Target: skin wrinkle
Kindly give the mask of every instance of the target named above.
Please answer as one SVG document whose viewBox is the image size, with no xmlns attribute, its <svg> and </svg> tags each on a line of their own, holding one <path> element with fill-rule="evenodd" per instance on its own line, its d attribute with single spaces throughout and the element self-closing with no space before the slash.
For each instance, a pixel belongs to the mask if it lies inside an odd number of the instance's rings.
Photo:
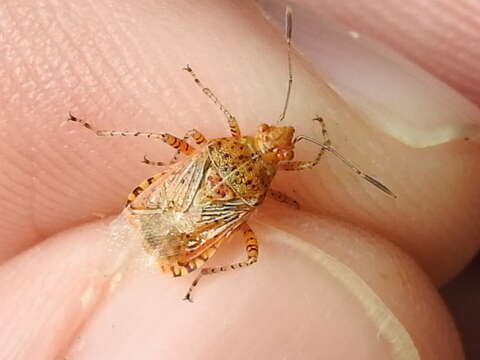
<svg viewBox="0 0 480 360">
<path fill-rule="evenodd" d="M 322 250 L 299 237 L 293 236 L 284 238 L 281 240 L 286 245 L 294 248 L 313 260 L 319 264 L 341 283 L 342 283 L 349 292 L 356 297 L 368 317 L 374 324 L 378 331 L 378 335 L 385 341 L 392 346 L 391 354 L 393 360 L 419 360 L 420 356 L 407 330 L 395 316 L 382 300 L 366 282 L 350 268 Z M 261 220 L 260 221 L 263 225 L 271 228 L 274 232 L 279 230 Z"/>
<path fill-rule="evenodd" d="M 13 159 L 13 161 L 10 160 L 10 165 L 20 169 L 20 165 L 24 161 L 14 161 L 18 158 L 23 158 L 22 153 L 16 152 L 14 148 L 2 146 L 2 152 L 6 158 Z M 9 182 L 5 188 L 11 189 L 10 195 L 19 195 L 20 199 L 22 194 L 16 194 L 17 189 L 21 193 L 19 188 L 22 184 L 18 182 L 8 175 L 3 178 Z M 13 15 L 12 17 L 12 11 L 7 2 L 5 9 L 9 16 L 9 20 L 16 26 L 12 26 L 11 29 L 20 29 L 19 24 Z M 25 63 L 26 56 L 18 56 L 14 58 L 18 61 L 20 68 L 26 69 L 26 61 Z M 32 214 L 31 207 L 25 206 L 25 202 L 21 202 L 24 207 L 24 211 L 31 215 L 29 216 L 25 216 L 26 219 L 30 218 L 28 222 L 33 225 L 34 225 L 31 218 Z M 5 106 L 3 111 L 7 110 L 7 118 L 11 118 L 14 116 L 8 111 L 9 107 Z M 32 240 L 27 240 L 27 243 L 31 243 L 35 236 L 29 235 L 36 232 L 31 230 L 28 237 Z M 8 208 L 8 204 L 12 204 L 9 206 L 14 206 L 12 201 L 3 201 L 4 205 Z M 23 51 L 23 46 L 16 47 L 16 51 Z M 32 185 L 31 181 L 23 187 L 25 189 Z M 29 198 L 29 203 L 32 203 L 32 197 Z M 19 34 L 18 38 L 22 38 Z M 21 169 L 25 172 L 25 168 Z M 30 155 L 28 152 L 26 156 Z M 31 78 L 30 81 L 34 81 Z"/>
<path fill-rule="evenodd" d="M 185 84 L 185 87 L 188 88 L 188 81 L 185 82 L 185 83 L 182 81 L 178 81 L 178 80 L 176 81 L 183 84 L 181 85 Z M 118 143 L 121 144 L 118 146 L 123 146 L 123 144 L 125 144 L 122 139 L 119 139 Z M 85 136 L 85 139 L 88 139 L 87 142 L 90 142 L 91 138 L 87 136 Z M 119 201 L 123 200 L 123 197 L 121 197 L 120 196 Z M 179 71 L 179 77 L 181 77 L 181 71 Z M 212 109 L 212 113 L 214 113 L 216 109 Z M 93 175 L 94 171 L 93 171 L 88 174 Z M 198 97 L 201 98 L 201 94 L 200 93 Z M 77 140 L 75 139 L 75 137 L 73 141 Z M 164 60 L 163 57 L 162 60 Z M 201 130 L 203 130 L 202 128 Z M 109 143 L 111 143 L 110 141 Z M 113 143 L 113 140 L 112 141 Z"/>
<path fill-rule="evenodd" d="M 27 208 L 32 209 L 31 214 L 31 221 L 33 226 L 36 230 L 37 237 L 41 237 L 45 233 L 41 229 L 40 221 L 37 220 L 37 214 L 44 212 L 48 212 L 47 210 L 48 206 L 53 207 L 52 198 L 48 197 L 42 200 L 42 194 L 48 194 L 59 189 L 62 189 L 61 183 L 54 184 L 57 177 L 51 177 L 49 181 L 41 184 L 42 187 L 48 186 L 45 192 L 39 191 L 38 185 L 35 184 L 37 177 L 34 177 L 32 172 L 32 180 L 33 178 L 32 186 L 37 189 L 37 190 L 32 191 L 31 205 Z M 43 153 L 42 158 L 47 160 L 47 162 L 55 163 L 55 161 L 48 160 L 55 155 L 55 152 L 47 151 Z M 35 160 L 37 152 L 32 150 L 30 157 L 34 165 L 39 163 L 36 159 Z M 40 22 L 36 23 L 42 28 L 45 33 L 47 33 L 48 29 L 41 20 Z M 62 33 L 68 38 L 68 33 L 63 29 Z M 35 204 L 39 204 L 40 208 L 37 211 Z M 35 14 L 30 16 L 34 18 Z M 36 17 L 41 18 L 41 15 Z M 59 46 L 58 50 L 60 50 Z M 60 79 L 61 82 L 62 77 Z"/>
<path fill-rule="evenodd" d="M 69 39 L 70 44 L 74 43 L 72 38 L 68 36 L 68 31 L 66 31 L 65 27 L 62 27 L 60 19 L 57 16 L 59 26 L 62 31 L 62 33 L 66 35 L 67 39 Z M 116 177 L 112 177 L 114 178 L 105 179 L 105 181 L 108 181 L 108 185 L 106 182 L 105 184 L 105 188 L 108 188 L 107 185 L 111 186 L 113 184 L 111 183 L 116 181 Z M 93 76 L 94 72 L 93 68 L 91 68 L 90 66 L 90 72 Z M 98 181 L 98 179 L 93 179 L 92 177 L 92 182 L 93 180 L 96 184 Z M 117 82 L 121 80 L 121 79 L 118 75 L 117 77 L 117 81 L 114 82 Z M 110 101 L 113 102 L 113 97 L 110 97 Z M 109 58 L 104 56 L 104 61 L 107 61 L 105 60 Z M 113 72 L 113 67 L 111 69 Z M 120 171 L 121 169 L 119 168 L 118 170 Z M 100 82 L 99 84 L 101 84 L 101 79 Z M 42 203 L 44 202 L 40 202 L 38 203 Z M 82 53 L 81 50 L 80 53 Z M 87 64 L 89 64 L 88 61 Z M 115 71 L 114 71 L 115 73 L 117 72 Z M 86 145 L 89 146 L 91 145 Z"/>
<path fill-rule="evenodd" d="M 58 57 L 59 51 L 52 54 L 52 47 L 60 51 L 60 48 L 53 38 L 51 37 L 44 40 L 41 44 L 46 54 L 45 58 L 36 58 L 32 65 L 33 65 L 33 70 L 37 78 L 37 85 L 39 88 L 48 89 L 52 87 L 49 84 L 49 80 L 53 79 L 55 74 L 58 70 L 59 62 Z M 47 11 L 44 11 L 43 5 L 34 16 L 38 20 L 39 27 L 43 30 L 40 32 L 54 32 L 51 27 L 55 27 L 56 23 L 55 21 L 48 21 L 49 15 Z M 41 97 L 43 93 L 38 96 Z"/>
<path fill-rule="evenodd" d="M 120 140 L 118 141 L 119 145 L 120 146 L 124 143 Z M 212 111 L 213 114 L 214 112 L 216 110 L 210 107 Z M 109 144 L 113 142 L 113 140 L 110 142 L 109 140 Z M 199 98 L 201 95 L 202 94 L 198 94 Z M 179 82 L 182 83 L 183 85 L 183 82 Z M 347 180 L 346 178 L 345 180 Z M 98 167 L 97 168 L 98 170 Z M 97 187 L 98 189 L 98 186 Z M 352 188 L 353 190 L 353 187 Z"/>
<path fill-rule="evenodd" d="M 116 32 L 113 36 L 112 30 L 108 33 L 111 38 L 116 40 L 124 62 L 128 70 L 126 73 L 130 75 L 132 80 L 134 80 L 139 69 L 147 68 L 143 53 L 139 48 L 139 42 L 135 40 L 135 36 L 127 30 L 138 24 L 133 23 L 125 27 L 121 26 L 123 38 L 120 40 L 121 36 Z M 146 79 L 142 79 L 141 83 L 143 86 L 148 85 L 148 87 L 136 90 L 140 86 L 129 86 L 129 91 L 135 93 L 135 99 L 140 103 L 142 102 L 143 94 L 149 92 L 154 92 L 158 91 L 159 83 L 154 81 L 155 77 L 147 77 Z M 145 110 L 140 108 L 138 108 L 138 115 Z M 153 118 L 153 114 L 148 112 L 149 117 Z M 105 29 L 109 26 L 104 22 Z M 164 66 L 159 66 L 157 71 L 163 67 Z"/>
<path fill-rule="evenodd" d="M 20 306 L 6 315 L 6 308 L 1 309 L 5 319 L 11 317 L 12 321 L 6 321 L 6 326 L 10 325 L 10 329 L 4 329 L 10 336 L 0 336 L 3 350 L 11 346 L 12 359 L 24 359 L 38 358 L 54 358 L 62 344 L 68 347 L 75 335 L 91 315 L 110 288 L 111 270 L 112 266 L 109 262 L 110 253 L 103 253 L 104 247 L 103 241 L 92 241 L 94 237 L 103 235 L 101 223 L 84 227 L 87 232 L 84 238 L 72 236 L 76 231 L 65 234 L 67 240 L 61 235 L 27 251 L 4 266 L 0 274 L 3 283 L 8 280 L 19 285 L 11 293 L 2 298 L 3 302 L 11 305 L 24 302 L 24 297 L 28 297 L 28 306 Z M 96 288 L 94 299 L 88 303 L 89 307 L 81 306 L 81 296 L 87 288 Z M 27 331 L 21 331 L 21 325 L 31 322 Z M 49 259 L 53 259 L 46 269 L 43 265 L 48 263 Z M 71 249 L 71 240 L 78 243 Z M 50 328 L 42 337 L 37 336 Z M 18 281 L 33 279 L 37 281 Z M 41 296 L 31 296 L 36 293 Z M 85 246 L 85 242 L 91 243 Z M 3 351 L 1 357 L 5 356 Z"/>
<path fill-rule="evenodd" d="M 82 341 L 81 338 L 80 341 Z M 170 296 L 169 294 L 168 296 Z M 294 241 L 295 241 L 295 240 L 294 239 Z M 260 287 L 261 289 L 261 286 Z M 77 348 L 77 350 L 78 350 L 78 349 Z M 72 355 L 73 355 L 73 354 L 72 353 Z"/>
<path fill-rule="evenodd" d="M 135 58 L 136 56 L 134 55 L 140 55 L 134 53 L 133 55 L 129 55 L 128 53 L 124 51 L 122 55 L 117 58 L 123 58 L 126 65 L 129 62 L 124 59 Z M 135 108 L 139 109 L 137 110 L 137 114 L 132 114 L 132 117 L 138 117 L 141 113 L 145 112 L 148 108 L 140 106 Z M 136 84 L 129 84 L 130 86 L 128 87 L 129 91 L 129 93 L 133 93 L 129 90 L 133 89 L 137 89 L 139 87 L 138 85 L 138 81 L 136 81 Z M 124 169 L 115 163 L 112 163 L 117 167 L 116 172 L 120 173 L 124 171 Z M 108 179 L 108 184 L 105 184 L 105 188 L 112 185 L 110 180 L 115 181 L 118 179 L 114 177 L 110 179 Z M 131 152 L 135 152 L 135 148 L 139 148 L 142 144 L 137 144 L 139 145 L 131 144 L 133 145 L 128 145 L 134 147 Z M 152 115 L 150 111 L 146 111 L 148 115 L 147 118 L 154 118 L 153 113 Z M 123 46 L 123 48 L 128 48 L 129 52 L 131 52 L 131 50 L 136 48 L 135 46 L 129 47 Z M 135 93 L 144 94 L 149 89 L 138 91 Z M 133 74 L 135 73 L 132 67 L 130 66 L 126 66 L 129 67 L 129 72 Z M 120 141 L 117 142 L 116 143 L 114 139 L 113 141 L 116 145 L 118 142 L 118 146 L 123 146 L 120 144 L 125 144 Z M 116 100 L 115 101 L 113 97 L 110 97 L 111 103 L 115 103 L 118 99 Z M 118 83 L 121 82 L 121 77 L 117 77 L 117 81 L 114 83 Z M 109 56 L 104 56 L 104 60 L 113 58 Z M 142 81 L 142 84 L 149 83 L 150 85 L 151 81 Z M 122 44 L 120 44 L 117 40 L 116 44 L 121 48 Z M 139 180 L 134 180 L 132 175 L 132 183 Z M 109 35 L 112 40 L 113 38 L 109 31 Z M 139 97 L 137 103 L 141 103 Z M 107 27 L 104 22 L 103 24 L 106 29 Z M 147 79 L 151 79 L 153 77 L 147 77 Z M 122 33 L 125 35 L 128 33 L 124 32 Z M 141 63 L 136 67 L 138 68 L 141 64 Z M 161 97 L 158 101 L 162 101 Z M 91 3 L 90 6 L 94 6 Z M 113 127 L 115 126 L 113 125 L 109 125 Z M 133 44 L 129 44 L 129 46 L 131 45 Z M 99 18 L 99 16 L 96 17 Z M 112 123 L 111 121 L 110 124 Z"/>
<path fill-rule="evenodd" d="M 404 188 L 404 193 L 399 188 L 400 195 L 399 199 L 393 206 L 399 205 L 399 209 L 392 209 L 395 217 L 398 221 L 398 228 L 403 228 L 404 233 L 410 233 L 418 234 L 427 241 L 436 242 L 435 249 L 431 248 L 421 256 L 418 252 L 424 245 L 419 242 L 411 241 L 412 237 L 404 238 L 401 233 L 392 234 L 391 228 L 395 232 L 395 226 L 384 227 L 383 232 L 388 232 L 388 236 L 402 247 L 419 259 L 424 266 L 429 269 L 438 269 L 437 265 L 439 258 L 431 255 L 445 256 L 441 254 L 449 247 L 450 240 L 452 237 L 460 237 L 465 236 L 469 238 L 466 242 L 470 241 L 472 247 L 464 253 L 468 253 L 478 247 L 475 243 L 475 238 L 476 230 L 475 223 L 464 213 L 455 212 L 452 222 L 444 221 L 440 224 L 446 231 L 439 231 L 440 227 L 432 220 L 435 218 L 440 219 L 445 218 L 446 211 L 450 208 L 450 212 L 461 203 L 465 203 L 462 197 L 469 198 L 475 197 L 472 191 L 471 195 L 467 195 L 471 190 L 466 187 L 459 193 L 454 194 L 449 200 L 455 201 L 455 205 L 449 207 L 447 200 L 443 204 L 431 205 L 438 201 L 438 197 L 434 197 L 433 187 L 444 188 L 446 184 L 436 181 L 432 177 L 431 182 L 422 180 L 422 176 L 417 173 L 415 175 L 416 169 L 404 160 L 409 158 L 404 154 L 403 158 L 399 158 L 394 155 L 391 160 L 391 164 L 401 171 L 405 179 L 415 179 L 420 180 L 417 186 L 418 190 L 410 186 Z M 446 147 L 438 147 L 438 150 L 430 150 L 414 152 L 411 153 L 412 157 L 424 154 L 427 156 L 422 156 L 425 167 L 419 171 L 425 174 L 427 179 L 431 176 L 426 169 L 431 167 L 434 171 L 430 174 L 439 173 L 440 177 L 447 175 L 447 179 L 449 183 L 454 184 L 459 181 L 463 182 L 462 178 L 466 173 L 456 166 L 451 166 L 451 175 L 441 169 L 444 164 L 437 159 L 441 156 L 437 154 L 437 158 L 428 155 L 430 154 L 434 155 L 434 151 L 442 151 L 448 161 L 452 163 L 457 160 L 455 154 L 449 150 L 444 150 L 449 148 L 455 151 L 455 146 L 450 144 Z M 417 231 L 416 227 L 420 222 L 432 228 L 432 238 L 428 240 L 425 231 L 422 235 Z M 453 235 L 452 232 L 456 232 L 455 230 L 454 220 L 458 224 L 464 223 L 466 226 L 459 226 L 456 228 L 463 228 L 462 235 Z M 375 218 L 362 213 L 362 224 L 373 223 L 372 219 Z M 421 202 L 420 208 L 416 208 L 414 212 L 405 204 L 414 204 L 417 202 Z M 466 203 L 470 213 L 474 210 L 475 206 L 471 203 Z M 476 144 L 460 144 L 458 143 L 454 145 L 465 146 L 465 152 L 468 147 Z M 461 159 L 465 164 L 474 159 L 473 157 Z M 425 199 L 419 200 L 418 194 L 425 194 Z M 406 170 L 411 169 L 410 174 L 402 170 Z M 297 44 L 301 36 L 297 35 Z M 464 249 L 469 249 L 466 243 Z M 384 211 L 381 216 L 389 212 Z M 438 166 L 432 166 L 431 164 L 438 164 Z M 475 166 L 473 160 L 471 166 Z M 466 195 L 461 194 L 464 190 Z M 382 229 L 375 229 L 378 231 L 382 231 Z M 452 118 L 452 123 L 456 120 Z M 432 161 L 429 166 L 428 161 Z M 412 184 L 416 181 L 410 181 Z M 322 202 L 325 200 L 322 196 Z M 396 239 L 392 239 L 393 235 Z M 435 235 L 436 239 L 432 239 Z"/>
<path fill-rule="evenodd" d="M 76 46 L 76 41 L 70 34 L 78 32 L 73 30 L 75 22 L 73 20 L 77 17 L 70 15 L 75 12 L 72 5 L 67 10 L 71 10 L 64 12 L 65 16 L 64 18 L 58 18 L 58 25 L 67 40 L 69 46 L 75 50 L 74 56 L 71 57 L 70 63 L 74 73 L 79 64 L 84 67 L 85 67 L 88 73 L 77 74 L 77 78 L 82 79 L 78 84 L 87 83 L 83 86 L 89 85 L 91 89 L 104 88 L 112 89 L 110 86 L 102 86 L 103 82 L 101 77 L 96 75 L 101 73 L 104 71 L 95 71 L 94 65 L 88 56 L 89 52 L 81 49 L 80 47 Z M 81 94 L 83 98 L 88 98 L 91 103 L 95 104 L 97 108 L 101 108 L 102 101 L 97 101 L 96 93 L 88 91 Z M 102 96 L 107 97 L 108 101 L 107 102 L 111 104 L 115 103 L 115 100 L 110 91 L 102 92 Z M 68 27 L 62 26 L 62 20 L 68 19 Z M 82 34 L 83 27 L 76 24 L 80 35 Z M 93 83 L 88 84 L 87 80 L 93 80 Z M 73 54 L 73 51 L 68 51 L 67 54 Z M 67 2 L 65 6 L 69 6 Z M 83 42 L 81 46 L 84 46 Z M 96 47 L 100 49 L 102 47 Z M 78 60 L 80 57 L 81 61 Z"/>
<path fill-rule="evenodd" d="M 444 311 L 443 304 L 433 299 L 423 296 L 425 289 L 419 291 L 418 280 L 426 284 L 429 292 L 436 293 L 435 289 L 427 278 L 419 279 L 412 266 L 405 266 L 405 262 L 413 264 L 409 257 L 394 249 L 391 244 L 374 241 L 379 237 L 361 237 L 361 232 L 356 235 L 351 233 L 345 234 L 338 232 L 333 235 L 329 230 L 330 224 L 324 221 L 317 222 L 312 220 L 314 215 L 306 213 L 301 214 L 306 218 L 293 219 L 289 217 L 280 221 L 280 209 L 269 205 L 266 210 L 267 216 L 262 212 L 254 219 L 262 224 L 267 223 L 281 231 L 287 232 L 321 249 L 329 254 L 333 254 L 340 262 L 349 266 L 352 271 L 356 273 L 382 295 L 383 301 L 396 311 L 408 329 L 413 330 L 412 335 L 423 359 L 438 359 L 438 354 L 435 345 L 440 345 L 447 341 L 451 345 L 447 348 L 453 351 L 456 347 L 454 338 L 449 333 L 448 327 L 454 327 L 453 322 L 447 323 L 443 322 L 436 311 Z M 433 335 L 431 330 L 435 331 L 434 343 L 425 343 L 421 334 L 428 332 Z M 413 307 L 407 313 L 402 310 L 408 303 Z M 400 299 L 394 292 L 399 291 L 401 295 Z M 400 290 L 392 290 L 392 286 Z M 349 225 L 344 229 L 349 229 Z"/>
<path fill-rule="evenodd" d="M 383 130 L 397 139 L 411 146 L 420 147 L 435 145 L 453 138 L 474 137 L 478 136 L 478 123 L 476 119 L 479 115 L 478 109 L 450 89 L 416 66 L 382 45 L 363 36 L 353 40 L 342 27 L 332 24 L 327 20 L 316 22 L 316 13 L 306 16 L 298 27 L 304 31 L 296 37 L 298 48 L 307 56 L 315 61 L 318 72 L 323 73 L 328 83 L 341 93 L 352 108 L 357 110 L 365 121 Z M 260 4 L 274 13 L 273 20 L 278 26 L 280 15 L 272 10 L 276 2 L 265 1 Z M 380 92 L 385 86 L 390 86 L 390 93 Z M 300 16 L 304 16 L 308 9 L 299 9 Z M 336 62 L 331 60 L 332 52 L 340 60 Z M 409 99 L 404 96 L 409 90 L 414 93 Z M 408 120 L 419 116 L 419 121 Z M 443 105 L 446 111 L 437 111 Z M 433 110 L 429 112 L 425 111 L 429 106 Z M 325 53 L 321 53 L 322 48 L 326 49 Z M 318 36 L 317 43 L 313 41 Z M 373 67 L 370 63 L 377 64 Z M 352 55 L 355 61 L 350 59 Z"/>
<path fill-rule="evenodd" d="M 121 76 L 119 68 L 125 67 L 128 70 L 124 73 L 133 74 L 132 69 L 126 64 L 128 63 L 124 60 L 129 58 L 125 54 L 126 52 L 121 53 L 125 47 L 123 43 L 117 40 L 123 36 L 123 32 L 114 37 L 110 31 L 109 31 L 105 21 L 98 14 L 101 12 L 95 8 L 95 2 L 89 1 L 87 2 L 95 17 L 95 25 L 99 24 L 102 31 L 101 44 L 95 47 L 101 50 L 113 49 L 119 53 L 113 56 L 110 54 L 107 55 L 102 51 L 100 53 L 102 61 L 114 76 L 114 80 L 108 77 L 109 81 L 116 85 L 120 85 L 120 89 L 115 90 L 124 93 L 130 93 L 129 102 L 133 96 L 134 102 L 141 102 L 135 98 L 130 90 L 130 86 L 127 86 L 124 81 L 124 76 Z M 118 99 L 112 99 L 112 104 L 118 103 Z M 97 37 L 95 37 L 91 40 L 96 44 Z M 113 88 L 109 84 L 106 88 Z M 114 64 L 118 61 L 119 65 Z"/>
</svg>

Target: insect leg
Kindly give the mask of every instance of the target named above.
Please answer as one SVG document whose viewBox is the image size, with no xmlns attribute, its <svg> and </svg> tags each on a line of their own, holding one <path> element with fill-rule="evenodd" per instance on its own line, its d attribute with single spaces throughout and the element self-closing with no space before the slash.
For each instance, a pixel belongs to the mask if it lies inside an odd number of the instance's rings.
<svg viewBox="0 0 480 360">
<path fill-rule="evenodd" d="M 296 200 L 281 192 L 271 189 L 268 192 L 268 196 L 275 200 L 288 205 L 297 209 L 299 208 L 299 204 Z"/>
<path fill-rule="evenodd" d="M 157 161 L 153 161 L 149 159 L 148 159 L 146 155 L 144 155 L 144 157 L 142 161 L 142 163 L 152 166 L 164 166 L 167 165 L 163 162 Z"/>
<path fill-rule="evenodd" d="M 248 224 L 245 223 L 243 226 L 244 229 L 243 234 L 243 238 L 246 244 L 247 260 L 241 262 L 223 266 L 202 268 L 200 273 L 197 277 L 192 283 L 184 299 L 192 302 L 192 293 L 193 289 L 197 286 L 200 279 L 203 275 L 208 275 L 226 271 L 233 270 L 251 265 L 257 262 L 258 256 L 258 245 L 257 238 L 255 234 Z"/>
<path fill-rule="evenodd" d="M 325 123 L 322 117 L 317 116 L 311 121 L 318 121 L 321 127 L 323 139 L 322 147 L 317 156 L 313 161 L 289 161 L 279 164 L 279 169 L 287 171 L 295 171 L 313 168 L 313 167 L 317 165 L 325 151 L 325 147 L 331 146 L 331 142 L 329 138 Z"/>
<path fill-rule="evenodd" d="M 384 193 L 394 198 L 398 197 L 386 186 L 381 182 L 363 171 L 357 167 L 350 161 L 342 155 L 332 146 L 328 136 L 326 128 L 322 118 L 318 117 L 312 120 L 319 121 L 322 127 L 322 131 L 324 139 L 324 142 L 322 143 L 315 139 L 308 136 L 302 135 L 296 137 L 293 143 L 298 143 L 299 141 L 304 140 L 311 142 L 320 146 L 321 150 L 314 161 L 291 161 L 280 164 L 279 168 L 282 170 L 299 170 L 311 168 L 318 163 L 322 154 L 327 151 L 334 155 L 353 171 L 358 175 Z"/>
<path fill-rule="evenodd" d="M 93 132 L 96 136 L 138 136 L 161 140 L 162 141 L 176 149 L 182 153 L 188 155 L 192 154 L 194 152 L 195 148 L 191 146 L 185 141 L 167 133 L 140 132 L 136 131 L 103 130 L 99 130 L 95 128 L 89 123 L 81 119 L 77 118 L 71 114 L 69 115 L 68 121 L 76 122 L 82 125 L 86 128 Z"/>
<path fill-rule="evenodd" d="M 182 139 L 185 143 L 188 138 L 189 137 L 193 138 L 196 144 L 200 145 L 206 143 L 207 141 L 203 134 L 198 131 L 195 129 L 191 129 L 186 133 Z M 166 163 L 158 161 L 153 161 L 147 158 L 146 154 L 141 162 L 151 166 L 164 166 L 167 164 Z M 177 150 L 169 164 L 173 164 L 174 163 L 178 160 L 178 156 L 181 154 L 180 150 Z"/>
<path fill-rule="evenodd" d="M 323 138 L 323 145 L 328 146 L 332 145 L 331 144 L 331 141 L 328 135 L 328 133 L 325 122 L 323 118 L 317 115 L 316 116 L 316 117 L 311 120 L 314 121 L 318 121 L 321 127 L 322 134 Z"/>
<path fill-rule="evenodd" d="M 185 136 L 187 137 L 191 137 L 195 142 L 198 145 L 206 144 L 207 140 L 202 133 L 195 129 L 192 129 L 188 131 Z"/>
<path fill-rule="evenodd" d="M 224 114 L 226 116 L 232 137 L 238 138 L 242 137 L 238 123 L 236 119 L 221 103 L 218 99 L 209 88 L 204 87 L 200 80 L 197 77 L 190 66 L 188 65 L 183 69 L 186 71 L 194 78 L 194 82 L 203 90 L 201 91 L 214 102 Z"/>
<path fill-rule="evenodd" d="M 316 158 L 312 161 L 287 161 L 283 163 L 280 163 L 278 167 L 280 170 L 289 171 L 295 171 L 307 169 L 311 169 L 312 168 L 318 164 L 325 150 L 322 148 Z"/>
<path fill-rule="evenodd" d="M 153 161 L 149 159 L 148 159 L 146 155 L 144 155 L 144 158 L 142 162 L 148 165 L 155 166 L 164 166 L 167 164 L 166 163 L 158 161 Z M 174 163 L 178 160 L 178 156 L 181 154 L 180 150 L 177 150 L 169 163 L 169 164 L 173 164 Z M 188 138 L 188 132 L 182 139 L 185 143 Z"/>
<path fill-rule="evenodd" d="M 128 195 L 127 202 L 126 201 L 125 207 L 129 206 L 138 196 L 154 182 L 163 175 L 164 175 L 165 171 L 161 173 L 157 174 L 147 179 L 140 184 Z"/>
<path fill-rule="evenodd" d="M 201 145 L 207 142 L 207 140 L 202 133 L 201 133 L 195 129 L 191 129 L 184 135 L 183 140 L 185 141 L 190 137 L 194 140 L 197 145 Z M 176 162 L 180 153 L 181 152 L 177 151 L 170 162 L 170 164 L 172 164 Z"/>
</svg>

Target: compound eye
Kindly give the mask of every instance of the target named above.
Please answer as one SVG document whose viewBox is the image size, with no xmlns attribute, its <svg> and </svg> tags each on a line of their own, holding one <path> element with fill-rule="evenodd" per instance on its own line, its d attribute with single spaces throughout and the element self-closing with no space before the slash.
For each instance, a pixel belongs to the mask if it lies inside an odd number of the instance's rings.
<svg viewBox="0 0 480 360">
<path fill-rule="evenodd" d="M 292 160 L 294 156 L 294 152 L 291 150 L 284 152 L 283 155 L 284 156 L 284 160 Z"/>
</svg>

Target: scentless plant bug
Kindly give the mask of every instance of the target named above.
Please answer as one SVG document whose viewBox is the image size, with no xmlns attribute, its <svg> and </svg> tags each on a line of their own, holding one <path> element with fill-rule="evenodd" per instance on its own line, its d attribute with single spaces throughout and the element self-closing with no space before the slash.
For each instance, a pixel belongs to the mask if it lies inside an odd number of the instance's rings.
<svg viewBox="0 0 480 360">
<path fill-rule="evenodd" d="M 176 149 L 177 153 L 169 164 L 149 160 L 146 156 L 143 162 L 149 165 L 163 167 L 161 172 L 149 178 L 136 187 L 128 197 L 125 211 L 129 223 L 140 236 L 144 250 L 153 256 L 161 270 L 176 277 L 185 275 L 200 268 L 200 273 L 193 282 L 184 299 L 192 301 L 192 292 L 202 276 L 249 266 L 255 263 L 258 257 L 257 237 L 247 222 L 249 215 L 268 197 L 298 208 L 297 201 L 269 187 L 278 170 L 295 171 L 310 169 L 317 165 L 325 152 L 330 152 L 341 160 L 358 175 L 388 195 L 396 197 L 385 185 L 354 166 L 331 145 L 323 118 L 317 116 L 314 120 L 322 127 L 323 142 L 303 135 L 294 137 L 294 128 L 290 126 L 277 126 L 284 118 L 287 110 L 293 81 L 291 59 L 292 17 L 291 9 L 286 10 L 286 39 L 288 47 L 288 84 L 283 110 L 276 125 L 260 124 L 254 136 L 242 136 L 237 120 L 221 103 L 211 90 L 203 85 L 190 66 L 184 68 L 193 78 L 195 83 L 219 108 L 225 116 L 229 126 L 231 136 L 209 140 L 195 129 L 189 131 L 183 139 L 164 133 L 108 130 L 97 130 L 90 124 L 70 114 L 69 120 L 80 124 L 99 136 L 140 136 L 162 141 Z M 241 262 L 219 267 L 202 267 L 219 246 L 237 230 L 241 230 L 246 245 L 247 259 Z M 309 161 L 293 161 L 295 146 L 299 141 L 307 141 L 318 145 L 320 149 L 315 158 Z M 186 141 L 190 136 L 197 145 L 193 146 Z M 177 160 L 177 154 L 186 155 L 183 159 Z"/>
</svg>

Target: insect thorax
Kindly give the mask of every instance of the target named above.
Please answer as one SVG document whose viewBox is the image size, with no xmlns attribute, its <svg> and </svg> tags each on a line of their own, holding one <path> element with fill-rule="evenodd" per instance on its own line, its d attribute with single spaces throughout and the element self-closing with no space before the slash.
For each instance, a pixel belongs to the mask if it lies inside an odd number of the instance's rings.
<svg viewBox="0 0 480 360">
<path fill-rule="evenodd" d="M 208 145 L 208 152 L 212 164 L 218 172 L 224 183 L 228 185 L 235 193 L 249 204 L 253 206 L 260 204 L 263 200 L 270 186 L 270 184 L 276 172 L 276 167 L 264 161 L 260 152 L 256 151 L 253 145 L 253 138 L 249 137 L 243 137 L 239 139 L 231 137 L 229 138 L 220 138 L 211 140 Z"/>
</svg>

